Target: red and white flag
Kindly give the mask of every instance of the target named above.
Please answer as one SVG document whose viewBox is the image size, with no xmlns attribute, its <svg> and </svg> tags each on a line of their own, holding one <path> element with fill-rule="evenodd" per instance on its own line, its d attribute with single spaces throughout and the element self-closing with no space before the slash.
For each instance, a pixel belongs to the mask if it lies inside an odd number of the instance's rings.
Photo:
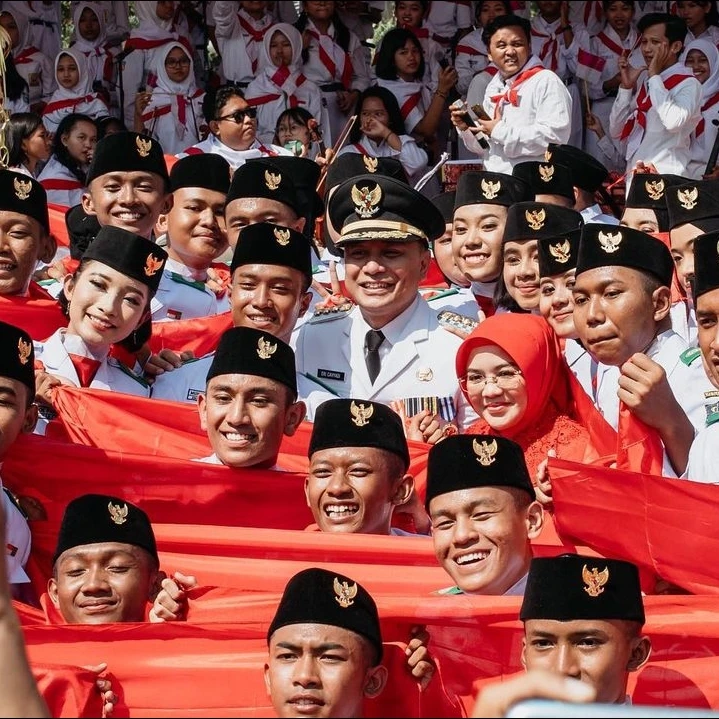
<svg viewBox="0 0 719 719">
<path fill-rule="evenodd" d="M 576 77 L 585 80 L 589 83 L 595 83 L 599 81 L 606 62 L 602 57 L 579 48 L 578 55 L 578 61 L 576 73 Z"/>
</svg>

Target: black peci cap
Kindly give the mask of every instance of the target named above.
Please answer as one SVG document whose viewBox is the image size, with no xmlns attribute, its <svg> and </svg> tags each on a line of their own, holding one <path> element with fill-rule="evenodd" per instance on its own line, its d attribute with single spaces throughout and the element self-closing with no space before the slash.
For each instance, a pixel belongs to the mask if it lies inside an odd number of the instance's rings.
<svg viewBox="0 0 719 719">
<path fill-rule="evenodd" d="M 276 156 L 271 159 L 272 163 L 292 178 L 297 191 L 301 214 L 306 220 L 304 232 L 309 237 L 313 236 L 314 230 L 313 221 L 324 212 L 324 203 L 317 193 L 316 189 L 321 173 L 321 167 L 315 162 L 307 158 L 288 156 Z"/>
<path fill-rule="evenodd" d="M 530 188 L 533 198 L 540 194 L 551 194 L 568 198 L 574 203 L 575 199 L 574 192 L 574 179 L 571 171 L 567 166 L 552 162 L 527 161 L 516 164 L 513 169 L 513 176 L 522 179 Z"/>
<path fill-rule="evenodd" d="M 621 560 L 582 556 L 575 554 L 564 554 L 553 557 L 534 558 L 531 562 L 520 615 L 522 621 L 541 619 L 562 621 L 581 620 L 623 620 L 634 621 L 644 624 L 645 617 L 638 569 L 634 564 Z"/>
<path fill-rule="evenodd" d="M 587 270 L 609 266 L 622 266 L 649 273 L 661 281 L 662 285 L 670 287 L 673 278 L 674 264 L 669 250 L 663 242 L 643 232 L 628 227 L 598 223 L 588 223 L 582 229 L 576 272 L 577 276 Z"/>
<path fill-rule="evenodd" d="M 316 412 L 307 457 L 320 450 L 339 447 L 373 447 L 388 451 L 402 458 L 407 469 L 410 459 L 402 421 L 398 414 L 385 404 L 365 400 L 340 398 L 329 400 L 320 404 Z"/>
<path fill-rule="evenodd" d="M 446 191 L 431 198 L 432 202 L 442 215 L 446 224 L 453 224 L 453 218 L 456 195 L 456 191 Z"/>
<path fill-rule="evenodd" d="M 521 447 L 511 440 L 499 436 L 489 435 L 455 435 L 446 438 L 429 449 L 425 505 L 428 509 L 431 499 L 444 494 L 461 490 L 489 486 L 521 489 L 528 493 L 533 500 L 535 494 Z"/>
<path fill-rule="evenodd" d="M 694 272 L 693 295 L 695 299 L 703 294 L 719 288 L 719 230 L 695 237 L 693 248 L 694 254 Z"/>
<path fill-rule="evenodd" d="M 571 145 L 550 143 L 546 155 L 548 161 L 555 162 L 565 166 L 570 170 L 573 182 L 576 187 L 591 193 L 598 191 L 609 176 L 609 172 L 605 166 L 591 155 Z"/>
<path fill-rule="evenodd" d="M 84 545 L 115 542 L 137 546 L 146 550 L 154 559 L 158 560 L 155 537 L 149 518 L 145 512 L 131 503 L 113 496 L 93 494 L 87 494 L 72 500 L 66 507 L 59 532 L 53 563 L 66 551 L 75 547 Z"/>
<path fill-rule="evenodd" d="M 49 221 L 46 190 L 38 181 L 26 174 L 0 168 L 0 210 L 13 212 L 33 218 L 42 226 L 45 232 L 49 232 Z"/>
<path fill-rule="evenodd" d="M 626 200 L 625 207 L 630 208 L 666 210 L 666 193 L 669 188 L 686 183 L 688 178 L 669 174 L 662 175 L 654 173 L 638 173 L 633 176 Z"/>
<path fill-rule="evenodd" d="M 516 203 L 533 199 L 533 193 L 527 184 L 522 180 L 507 174 L 483 171 L 470 171 L 460 174 L 457 185 L 454 209 L 473 204 L 494 204 L 508 207 Z"/>
<path fill-rule="evenodd" d="M 168 255 L 163 248 L 144 238 L 129 231 L 111 226 L 105 226 L 100 229 L 95 239 L 82 256 L 83 260 L 95 260 L 111 267 L 121 273 L 146 285 L 153 296 L 157 291 Z"/>
<path fill-rule="evenodd" d="M 226 195 L 230 187 L 231 173 L 230 165 L 224 157 L 213 153 L 204 153 L 186 156 L 180 159 L 173 165 L 170 174 L 170 188 L 172 192 L 185 188 L 202 188 L 218 192 Z"/>
<path fill-rule="evenodd" d="M 0 354 L 0 376 L 19 381 L 27 386 L 33 401 L 35 396 L 35 375 L 33 342 L 29 334 L 16 326 L 0 321 L 0 346 L 3 350 Z"/>
<path fill-rule="evenodd" d="M 407 176 L 400 161 L 394 158 L 386 157 L 377 158 L 354 152 L 347 152 L 339 155 L 332 161 L 327 170 L 325 183 L 327 191 L 354 177 L 366 174 L 377 174 L 393 178 L 407 184 Z"/>
<path fill-rule="evenodd" d="M 106 135 L 97 143 L 88 172 L 86 181 L 87 185 L 100 176 L 113 172 L 145 171 L 159 175 L 169 188 L 169 178 L 162 148 L 159 142 L 153 138 L 133 132 L 127 131 Z"/>
<path fill-rule="evenodd" d="M 89 215 L 85 213 L 81 204 L 68 209 L 65 215 L 65 222 L 68 233 L 70 246 L 70 254 L 73 259 L 80 260 L 87 249 L 94 240 L 101 228 L 101 226 L 96 215 Z"/>
<path fill-rule="evenodd" d="M 296 397 L 297 389 L 295 354 L 291 347 L 281 340 L 268 333 L 245 327 L 232 327 L 222 334 L 206 378 L 206 383 L 216 376 L 237 374 L 263 377 L 274 380 L 288 387 Z"/>
<path fill-rule="evenodd" d="M 580 228 L 566 234 L 563 238 L 550 238 L 540 239 L 537 244 L 539 269 L 540 277 L 550 277 L 562 274 L 572 269 L 576 269 L 581 233 Z"/>
<path fill-rule="evenodd" d="M 381 662 L 383 651 L 380 624 L 377 608 L 374 600 L 364 587 L 344 575 L 318 568 L 308 568 L 294 575 L 287 584 L 267 634 L 268 646 L 273 634 L 282 627 L 299 624 L 321 624 L 339 627 L 353 632 L 367 639 L 376 650 L 376 665 Z"/>
<path fill-rule="evenodd" d="M 502 242 L 513 241 L 565 238 L 569 233 L 581 228 L 584 225 L 582 215 L 574 210 L 547 203 L 531 202 L 521 202 L 509 207 Z"/>
<path fill-rule="evenodd" d="M 245 198 L 262 198 L 276 201 L 289 207 L 299 216 L 303 216 L 298 191 L 292 176 L 287 172 L 283 172 L 280 168 L 268 159 L 261 158 L 246 162 L 235 171 L 226 199 L 227 206 L 235 200 Z"/>
<path fill-rule="evenodd" d="M 713 180 L 684 183 L 671 188 L 666 192 L 666 202 L 669 219 L 668 230 L 684 224 L 694 224 L 696 221 L 719 217 L 719 183 Z"/>
</svg>

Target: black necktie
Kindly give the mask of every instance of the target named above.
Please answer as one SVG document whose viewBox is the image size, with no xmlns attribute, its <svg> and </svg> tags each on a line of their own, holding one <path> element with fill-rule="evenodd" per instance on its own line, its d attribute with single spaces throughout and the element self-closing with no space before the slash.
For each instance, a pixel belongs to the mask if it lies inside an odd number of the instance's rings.
<svg viewBox="0 0 719 719">
<path fill-rule="evenodd" d="M 377 330 L 369 330 L 366 335 L 365 342 L 365 358 L 369 376 L 373 385 L 380 371 L 381 363 L 379 349 L 385 338 L 382 332 Z"/>
</svg>

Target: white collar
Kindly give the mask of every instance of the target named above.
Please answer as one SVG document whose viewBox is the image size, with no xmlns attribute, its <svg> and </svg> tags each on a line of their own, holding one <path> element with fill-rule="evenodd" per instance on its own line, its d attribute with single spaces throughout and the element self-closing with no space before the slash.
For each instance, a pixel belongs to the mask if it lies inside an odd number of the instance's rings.
<svg viewBox="0 0 719 719">
<path fill-rule="evenodd" d="M 165 266 L 165 271 L 169 273 L 179 274 L 183 277 L 196 281 L 203 282 L 207 279 L 207 270 L 199 270 L 193 269 L 178 261 L 168 257 Z"/>
</svg>

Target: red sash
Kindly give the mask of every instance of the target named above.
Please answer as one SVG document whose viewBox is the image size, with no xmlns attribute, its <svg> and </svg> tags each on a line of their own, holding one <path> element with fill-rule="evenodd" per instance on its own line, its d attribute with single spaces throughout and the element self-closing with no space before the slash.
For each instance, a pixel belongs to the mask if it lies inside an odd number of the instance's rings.
<svg viewBox="0 0 719 719">
<path fill-rule="evenodd" d="M 90 102 L 93 100 L 97 99 L 104 103 L 97 93 L 93 93 L 82 97 L 68 99 L 66 100 L 61 100 L 49 103 L 43 109 L 43 115 L 47 115 L 57 110 L 61 110 L 67 108 L 73 108 L 73 109 L 84 102 Z"/>
<path fill-rule="evenodd" d="M 547 38 L 546 39 L 539 53 L 539 58 L 544 62 L 547 55 L 551 53 L 550 68 L 552 71 L 556 71 L 558 67 L 558 52 L 559 46 L 557 37 L 562 34 L 559 29 L 555 32 L 553 36 L 539 31 L 532 27 L 531 32 L 533 37 Z"/>
<path fill-rule="evenodd" d="M 641 41 L 641 36 L 638 36 L 632 49 L 630 50 L 619 45 L 610 38 L 602 31 L 596 36 L 599 41 L 616 55 L 619 56 L 629 55 L 638 47 Z"/>
<path fill-rule="evenodd" d="M 501 106 L 503 101 L 508 103 L 516 107 L 519 105 L 518 88 L 525 82 L 538 73 L 545 69 L 543 66 L 536 66 L 528 70 L 520 72 L 510 88 L 500 95 L 496 95 L 491 97 L 492 102 L 495 103 L 495 110 L 494 115 L 495 119 L 501 117 L 503 108 Z M 497 70 L 495 67 L 495 75 Z"/>
<path fill-rule="evenodd" d="M 456 54 L 466 54 L 472 56 L 476 56 L 485 55 L 482 53 L 478 50 L 470 46 L 466 45 L 459 44 L 456 48 Z"/>
<path fill-rule="evenodd" d="M 334 80 L 339 80 L 347 91 L 350 87 L 352 76 L 352 63 L 348 52 L 343 50 L 344 55 L 343 66 L 341 73 L 339 77 L 337 67 L 333 59 L 323 46 L 320 34 L 312 30 L 308 30 L 309 34 L 317 40 L 319 52 L 319 59 L 329 72 Z M 322 35 L 330 40 L 334 44 L 334 40 L 327 34 Z"/>
<path fill-rule="evenodd" d="M 32 57 L 35 53 L 39 52 L 38 49 L 33 46 L 31 46 L 24 49 L 16 56 L 13 59 L 16 66 L 22 64 L 28 64 L 33 61 Z"/>
<path fill-rule="evenodd" d="M 645 81 L 637 97 L 637 108 L 634 114 L 627 121 L 622 131 L 620 139 L 625 140 L 630 136 L 636 124 L 639 124 L 643 131 L 646 127 L 646 114 L 652 106 L 652 101 L 647 89 L 647 82 Z M 694 75 L 678 74 L 674 74 L 665 81 L 662 82 L 667 90 L 671 90 L 685 80 Z"/>
<path fill-rule="evenodd" d="M 154 40 L 138 37 L 130 37 L 125 43 L 124 50 L 152 50 L 172 42 L 180 42 L 192 55 L 193 49 L 188 39 L 183 36 L 181 36 L 176 39 L 171 37 L 164 39 L 154 39 Z"/>
<path fill-rule="evenodd" d="M 258 62 L 257 48 L 256 45 L 262 43 L 266 32 L 274 23 L 261 30 L 257 30 L 244 18 L 239 13 L 237 17 L 243 31 L 248 37 L 250 41 L 246 46 L 251 61 L 253 74 L 257 70 Z"/>
<path fill-rule="evenodd" d="M 702 114 L 718 103 L 719 103 L 719 91 L 707 100 L 701 108 Z M 696 128 L 695 133 L 696 138 L 700 137 L 703 133 L 705 129 L 705 120 L 703 115 Z"/>
<path fill-rule="evenodd" d="M 418 91 L 409 96 L 402 105 L 400 109 L 403 120 L 405 120 L 408 116 L 417 106 L 421 99 L 421 92 Z"/>
<path fill-rule="evenodd" d="M 260 143 L 260 145 L 258 149 L 265 154 L 269 156 L 277 156 L 278 153 L 275 151 L 266 147 L 264 144 Z"/>
<path fill-rule="evenodd" d="M 369 154 L 365 148 L 359 143 L 353 143 L 353 145 L 357 151 L 361 154 L 365 156 L 369 156 Z"/>
<path fill-rule="evenodd" d="M 289 68 L 283 65 L 277 69 L 270 80 L 287 95 L 289 104 L 292 109 L 304 103 L 294 94 L 297 88 L 304 84 L 306 78 L 303 74 L 299 74 L 296 82 L 291 92 L 284 90 L 284 86 L 291 73 Z M 280 98 L 282 94 L 269 93 L 267 94 L 246 99 L 250 106 L 255 106 L 262 105 Z"/>
</svg>

